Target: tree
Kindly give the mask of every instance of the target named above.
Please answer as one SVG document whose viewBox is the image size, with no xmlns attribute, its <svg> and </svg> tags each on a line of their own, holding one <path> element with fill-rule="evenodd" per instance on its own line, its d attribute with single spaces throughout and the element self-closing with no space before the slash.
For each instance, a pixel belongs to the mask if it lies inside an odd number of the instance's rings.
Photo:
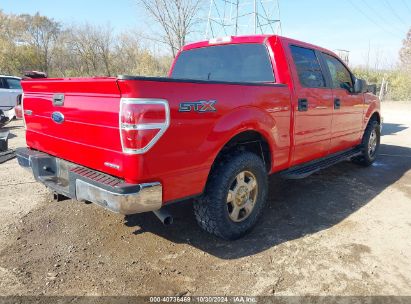
<svg viewBox="0 0 411 304">
<path fill-rule="evenodd" d="M 40 69 L 45 72 L 48 73 L 50 69 L 52 54 L 55 43 L 61 30 L 61 24 L 49 18 L 36 13 L 34 16 L 28 15 L 21 15 L 21 18 L 25 21 L 26 31 L 25 30 L 26 38 L 26 42 L 35 49 L 40 59 L 41 65 Z"/>
<path fill-rule="evenodd" d="M 24 70 L 37 69 L 40 63 L 35 51 L 28 44 L 25 40 L 24 34 L 26 29 L 25 21 L 20 16 L 12 15 L 7 15 L 0 11 L 0 73 L 18 75 Z"/>
<path fill-rule="evenodd" d="M 411 71 L 411 29 L 410 29 L 407 34 L 406 37 L 403 42 L 403 46 L 401 50 L 400 51 L 400 59 L 403 67 Z"/>
<path fill-rule="evenodd" d="M 169 57 L 156 56 L 145 47 L 142 44 L 141 33 L 131 31 L 129 32 L 123 33 L 118 37 L 116 46 L 115 47 L 115 53 L 118 54 L 115 58 L 114 63 L 117 74 L 130 74 L 135 75 L 158 76 L 162 76 L 166 75 L 171 61 Z"/>
<path fill-rule="evenodd" d="M 46 71 L 50 77 L 78 77 L 102 75 L 108 76 L 122 74 L 132 74 L 157 76 L 166 75 L 171 59 L 161 54 L 155 54 L 143 43 L 142 34 L 138 32 L 130 32 L 117 34 L 110 26 L 99 26 L 86 24 L 80 25 L 61 25 L 53 20 L 39 15 L 20 15 L 6 14 L 0 10 L 0 74 L 21 75 L 25 71 L 35 70 Z"/>
<path fill-rule="evenodd" d="M 112 68 L 113 50 L 113 46 L 115 42 L 115 38 L 111 27 L 101 27 L 88 24 L 80 26 L 73 26 L 66 34 L 65 50 L 71 54 L 72 66 L 76 66 L 78 73 L 88 75 L 102 75 L 111 76 L 113 73 Z"/>
<path fill-rule="evenodd" d="M 201 0 L 137 0 L 144 8 L 149 16 L 156 21 L 162 30 L 162 34 L 158 40 L 163 43 L 169 46 L 169 47 L 174 58 L 180 49 L 186 44 L 186 40 L 189 35 L 194 32 L 194 29 L 197 22 L 196 17 L 200 10 Z"/>
</svg>

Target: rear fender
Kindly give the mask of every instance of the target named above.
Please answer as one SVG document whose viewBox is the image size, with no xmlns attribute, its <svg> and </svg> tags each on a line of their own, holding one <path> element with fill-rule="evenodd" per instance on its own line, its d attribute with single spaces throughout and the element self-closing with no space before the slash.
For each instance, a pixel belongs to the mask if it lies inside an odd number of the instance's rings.
<svg viewBox="0 0 411 304">
<path fill-rule="evenodd" d="M 213 143 L 219 148 L 212 154 L 212 164 L 214 162 L 220 152 L 229 141 L 237 135 L 246 131 L 254 131 L 260 133 L 267 142 L 272 154 L 275 150 L 278 137 L 276 122 L 269 114 L 255 107 L 242 107 L 225 115 L 218 120 L 215 125 L 206 142 Z"/>
</svg>

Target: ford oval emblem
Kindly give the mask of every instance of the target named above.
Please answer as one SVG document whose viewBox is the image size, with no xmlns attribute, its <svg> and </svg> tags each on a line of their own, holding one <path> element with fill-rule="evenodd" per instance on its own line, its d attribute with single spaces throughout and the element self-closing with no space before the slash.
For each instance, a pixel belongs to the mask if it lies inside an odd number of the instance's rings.
<svg viewBox="0 0 411 304">
<path fill-rule="evenodd" d="M 60 124 L 64 122 L 64 115 L 62 113 L 58 112 L 53 112 L 51 116 L 52 119 L 55 123 Z"/>
</svg>

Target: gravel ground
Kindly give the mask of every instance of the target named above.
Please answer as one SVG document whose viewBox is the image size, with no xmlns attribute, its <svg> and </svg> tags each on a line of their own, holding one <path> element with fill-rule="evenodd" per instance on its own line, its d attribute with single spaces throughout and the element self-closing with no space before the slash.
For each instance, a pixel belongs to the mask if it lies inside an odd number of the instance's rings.
<svg viewBox="0 0 411 304">
<path fill-rule="evenodd" d="M 46 189 L 34 181 L 30 174 L 18 166 L 15 160 L 0 165 L 0 295 L 248 295 L 411 295 L 411 103 L 384 103 L 383 107 L 385 123 L 380 154 L 377 162 L 371 168 L 363 168 L 348 162 L 342 163 L 303 180 L 289 181 L 271 177 L 270 186 L 269 206 L 259 226 L 241 241 L 225 242 L 203 233 L 197 226 L 193 217 L 190 203 L 175 205 L 171 210 L 175 216 L 175 225 L 163 227 L 152 213 L 125 217 L 111 213 L 95 205 L 71 201 L 56 203 L 51 201 Z M 12 135 L 9 143 L 12 148 L 24 145 L 24 130 L 21 121 L 8 125 Z"/>
</svg>

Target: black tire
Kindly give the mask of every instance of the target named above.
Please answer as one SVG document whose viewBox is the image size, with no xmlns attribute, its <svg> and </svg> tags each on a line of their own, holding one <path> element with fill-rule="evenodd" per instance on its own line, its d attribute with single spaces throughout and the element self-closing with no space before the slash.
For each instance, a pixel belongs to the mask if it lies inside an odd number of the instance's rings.
<svg viewBox="0 0 411 304">
<path fill-rule="evenodd" d="M 197 222 L 202 229 L 208 232 L 226 240 L 234 240 L 243 236 L 255 226 L 261 215 L 266 202 L 268 185 L 266 168 L 261 158 L 255 154 L 250 152 L 237 152 L 224 158 L 214 167 L 210 175 L 204 194 L 194 202 L 194 211 Z M 250 208 L 239 209 L 242 207 L 233 204 L 239 200 L 248 202 L 254 201 L 251 211 L 246 211 Z M 252 181 L 255 177 L 256 185 L 251 191 L 252 186 L 246 187 L 238 183 L 238 178 L 244 182 L 248 181 L 248 185 L 253 184 Z M 236 190 L 242 187 L 250 194 L 242 196 L 241 189 L 235 192 L 236 196 L 232 195 L 234 191 L 229 189 L 234 185 Z M 238 222 L 234 221 L 231 217 L 235 217 L 234 207 L 238 210 L 237 215 Z M 232 202 L 228 202 L 233 196 L 239 199 Z M 240 218 L 243 213 L 244 219 Z M 250 199 L 251 195 L 254 199 Z"/>
<path fill-rule="evenodd" d="M 353 158 L 353 162 L 366 167 L 372 165 L 376 159 L 378 151 L 380 144 L 380 124 L 375 120 L 371 120 L 368 124 L 366 129 L 364 133 L 361 145 L 362 154 L 360 156 Z M 375 136 L 375 148 L 373 149 L 371 148 L 372 142 L 371 136 Z"/>
</svg>

